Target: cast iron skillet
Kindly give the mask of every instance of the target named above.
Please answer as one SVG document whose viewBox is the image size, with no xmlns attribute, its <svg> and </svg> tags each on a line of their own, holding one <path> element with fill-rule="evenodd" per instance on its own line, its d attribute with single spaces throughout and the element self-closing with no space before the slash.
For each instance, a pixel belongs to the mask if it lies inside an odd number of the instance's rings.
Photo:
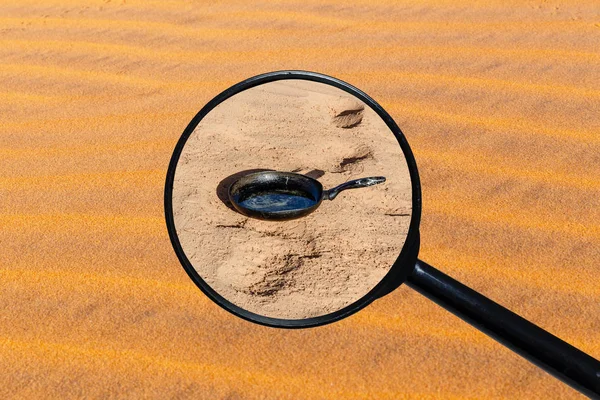
<svg viewBox="0 0 600 400">
<path fill-rule="evenodd" d="M 243 215 L 264 220 L 288 220 L 302 217 L 311 213 L 318 208 L 323 199 L 332 200 L 343 190 L 370 186 L 385 182 L 385 177 L 367 177 L 346 182 L 329 190 L 324 190 L 322 184 L 317 180 L 307 176 L 295 173 L 274 171 L 263 171 L 245 175 L 230 185 L 228 195 L 232 205 Z"/>
</svg>

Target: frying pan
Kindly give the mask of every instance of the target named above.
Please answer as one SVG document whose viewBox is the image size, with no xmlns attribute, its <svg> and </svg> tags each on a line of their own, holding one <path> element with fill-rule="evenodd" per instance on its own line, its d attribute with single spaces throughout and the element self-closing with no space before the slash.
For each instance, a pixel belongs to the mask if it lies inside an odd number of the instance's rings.
<svg viewBox="0 0 600 400">
<path fill-rule="evenodd" d="M 231 184 L 228 193 L 229 199 L 232 204 L 240 213 L 249 217 L 265 220 L 287 220 L 299 218 L 308 215 L 317 209 L 323 200 L 333 200 L 343 190 L 366 187 L 385 182 L 385 177 L 367 177 L 346 182 L 328 190 L 324 190 L 322 184 L 317 180 L 307 176 L 295 173 L 274 171 L 263 171 L 245 175 Z"/>
</svg>

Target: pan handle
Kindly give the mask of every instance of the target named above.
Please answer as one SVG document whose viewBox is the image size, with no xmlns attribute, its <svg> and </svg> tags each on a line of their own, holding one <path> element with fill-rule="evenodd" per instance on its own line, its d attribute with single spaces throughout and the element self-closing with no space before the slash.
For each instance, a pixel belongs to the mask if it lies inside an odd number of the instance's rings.
<svg viewBox="0 0 600 400">
<path fill-rule="evenodd" d="M 333 200 L 341 191 L 348 189 L 360 188 L 370 186 L 377 184 L 382 183 L 386 181 L 385 177 L 379 176 L 381 177 L 367 177 L 354 180 L 346 182 L 329 190 L 325 190 L 323 193 L 323 199 Z"/>
</svg>

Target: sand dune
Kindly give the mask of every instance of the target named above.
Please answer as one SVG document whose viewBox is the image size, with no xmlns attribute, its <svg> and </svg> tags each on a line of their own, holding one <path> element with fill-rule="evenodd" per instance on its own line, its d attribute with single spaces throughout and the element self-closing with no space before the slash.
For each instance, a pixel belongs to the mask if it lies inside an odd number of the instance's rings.
<svg viewBox="0 0 600 400">
<path fill-rule="evenodd" d="M 593 1 L 477 1 L 462 5 L 454 1 L 357 1 L 231 2 L 201 5 L 180 1 L 95 1 L 84 6 L 77 1 L 25 0 L 0 6 L 0 227 L 1 258 L 0 365 L 4 366 L 0 398 L 367 398 L 514 398 L 547 399 L 582 398 L 577 393 L 404 286 L 350 318 L 330 326 L 304 331 L 278 331 L 238 320 L 207 300 L 188 278 L 172 251 L 163 219 L 164 178 L 171 153 L 183 129 L 206 102 L 228 86 L 253 75 L 278 69 L 305 69 L 329 74 L 354 84 L 380 102 L 403 129 L 416 156 L 423 188 L 422 258 L 600 359 L 600 195 L 600 74 L 600 13 Z"/>
</svg>

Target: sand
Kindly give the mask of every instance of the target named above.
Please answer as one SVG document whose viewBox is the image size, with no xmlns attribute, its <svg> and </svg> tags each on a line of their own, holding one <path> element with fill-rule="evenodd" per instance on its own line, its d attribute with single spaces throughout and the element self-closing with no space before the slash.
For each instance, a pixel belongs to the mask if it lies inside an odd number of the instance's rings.
<svg viewBox="0 0 600 400">
<path fill-rule="evenodd" d="M 411 181 L 406 161 L 396 138 L 381 118 L 369 107 L 343 90 L 325 84 L 309 81 L 285 80 L 265 84 L 243 91 L 220 104 L 202 120 L 188 139 L 181 153 L 174 177 L 172 202 L 175 227 L 183 250 L 198 273 L 217 293 L 245 310 L 273 318 L 298 319 L 320 316 L 339 310 L 355 302 L 372 290 L 388 272 L 403 247 L 411 217 Z M 306 217 L 290 221 L 264 221 L 246 217 L 234 211 L 227 195 L 229 185 L 248 172 L 263 169 L 301 173 L 316 178 L 328 189 L 353 179 L 371 176 L 385 176 L 386 182 L 380 185 L 341 192 L 334 201 L 324 201 L 316 211 Z"/>
<path fill-rule="evenodd" d="M 91 1 L 83 5 L 73 0 L 22 0 L 0 4 L 0 246 L 0 354 L 2 399 L 110 398 L 327 399 L 581 399 L 585 398 L 404 285 L 346 320 L 325 327 L 295 331 L 269 329 L 236 318 L 201 294 L 178 262 L 169 241 L 163 211 L 163 193 L 167 166 L 178 138 L 200 107 L 228 86 L 261 72 L 291 68 L 314 70 L 346 80 L 376 98 L 401 126 L 416 156 L 423 188 L 422 259 L 600 359 L 600 137 L 599 20 L 596 1 L 365 1 L 235 1 L 202 5 L 179 1 Z"/>
</svg>

